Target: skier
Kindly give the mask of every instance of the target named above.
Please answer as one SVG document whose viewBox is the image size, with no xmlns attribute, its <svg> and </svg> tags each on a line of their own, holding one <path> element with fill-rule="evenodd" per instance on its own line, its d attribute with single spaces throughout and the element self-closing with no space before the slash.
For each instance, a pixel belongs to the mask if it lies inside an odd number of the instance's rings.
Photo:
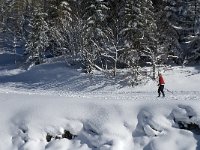
<svg viewBox="0 0 200 150">
<path fill-rule="evenodd" d="M 158 97 L 160 97 L 160 93 L 162 93 L 163 97 L 165 97 L 164 89 L 164 85 L 165 83 L 163 77 L 161 73 L 158 73 L 159 81 L 158 87 L 159 85 L 158 90 Z"/>
</svg>

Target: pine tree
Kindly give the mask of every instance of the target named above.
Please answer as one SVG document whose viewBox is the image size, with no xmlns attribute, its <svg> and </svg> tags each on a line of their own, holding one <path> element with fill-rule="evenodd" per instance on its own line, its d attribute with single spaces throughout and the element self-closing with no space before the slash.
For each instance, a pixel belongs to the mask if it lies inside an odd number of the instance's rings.
<svg viewBox="0 0 200 150">
<path fill-rule="evenodd" d="M 167 13 L 167 17 L 170 23 L 170 24 L 176 31 L 178 35 L 178 39 L 180 50 L 182 61 L 184 63 L 190 62 L 194 60 L 198 60 L 199 54 L 199 44 L 198 46 L 199 40 L 199 35 L 198 37 L 199 31 L 199 4 L 198 0 L 193 0 L 191 1 L 187 0 L 183 1 L 183 0 L 178 1 L 172 0 L 166 0 L 166 7 L 165 9 Z"/>
<path fill-rule="evenodd" d="M 187 48 L 188 54 L 187 58 L 189 62 L 194 62 L 192 63 L 200 62 L 200 1 L 196 0 L 191 0 L 193 1 L 188 1 L 187 4 L 188 18 L 190 18 L 191 19 L 186 19 L 190 22 L 191 26 L 191 30 L 184 39 L 186 44 L 187 44 Z"/>
<path fill-rule="evenodd" d="M 178 40 L 179 38 L 179 34 L 171 25 L 167 17 L 167 11 L 165 10 L 166 4 L 166 2 L 162 1 L 158 1 L 154 0 L 153 7 L 154 5 L 154 11 L 156 18 L 157 29 L 159 34 L 158 38 L 160 47 L 168 56 L 165 61 L 169 63 L 174 61 L 175 63 L 179 63 L 178 61 L 181 56 L 181 48 L 180 44 Z M 168 59 L 170 60 L 167 60 Z"/>
<path fill-rule="evenodd" d="M 122 34 L 124 38 L 123 42 L 126 50 L 125 51 L 123 54 L 124 61 L 131 67 L 135 68 L 139 65 L 138 62 L 139 58 L 140 60 L 139 51 L 141 50 L 142 42 L 141 44 L 142 40 L 141 39 L 143 35 L 141 26 L 139 28 L 141 13 L 140 15 L 139 9 L 141 9 L 137 6 L 136 1 L 128 0 L 125 2 L 125 6 L 124 6 L 122 11 L 121 12 L 121 18 L 123 18 L 123 28 L 120 33 Z"/>
<path fill-rule="evenodd" d="M 34 7 L 33 14 L 33 15 L 31 19 L 29 20 L 31 21 L 29 26 L 31 27 L 26 46 L 26 54 L 28 55 L 27 60 L 27 61 L 32 63 L 33 62 L 37 64 L 39 64 L 43 62 L 43 60 L 46 49 L 49 45 L 49 39 L 48 35 L 49 29 L 48 25 L 45 19 L 47 15 L 46 13 L 43 13 L 41 9 L 35 8 Z"/>
<path fill-rule="evenodd" d="M 134 69 L 137 73 L 138 69 L 138 66 L 142 63 L 148 63 L 152 65 L 153 67 L 153 78 L 155 78 L 155 68 L 158 63 L 159 63 L 159 59 L 163 53 L 161 52 L 162 50 L 160 46 L 159 45 L 159 39 L 158 41 L 159 33 L 158 35 L 156 20 L 152 1 L 150 0 L 143 0 L 141 1 L 137 0 L 133 0 L 135 1 L 129 0 L 131 1 L 126 1 L 126 4 L 124 8 L 123 15 L 124 21 L 126 26 L 122 31 L 122 33 L 126 39 L 125 40 L 125 44 L 127 48 L 125 58 Z"/>
<path fill-rule="evenodd" d="M 141 45 L 142 45 L 141 56 L 150 60 L 150 62 L 153 68 L 153 79 L 157 78 L 156 77 L 156 66 L 159 62 L 161 55 L 163 55 L 163 53 L 161 47 L 159 46 L 159 42 L 158 40 L 159 34 L 157 30 L 157 27 L 155 15 L 152 1 L 150 0 L 144 0 L 146 1 L 142 1 L 140 5 L 141 11 L 141 19 L 140 23 L 141 25 L 140 29 L 143 29 L 143 37 L 140 39 L 142 40 Z"/>
<path fill-rule="evenodd" d="M 81 1 L 77 1 L 69 0 L 67 3 L 67 9 L 65 9 L 63 13 L 65 14 L 63 20 L 62 18 L 63 24 L 63 33 L 67 33 L 65 34 L 64 35 L 66 51 L 66 54 L 71 55 L 74 60 L 74 62 L 76 57 L 80 57 L 82 48 L 82 43 L 83 23 L 82 16 Z M 66 8 L 66 5 L 65 6 Z"/>
<path fill-rule="evenodd" d="M 44 9 L 47 13 L 48 14 L 47 19 L 48 24 L 49 28 L 49 35 L 48 33 L 49 39 L 49 44 L 50 44 L 48 49 L 49 49 L 53 56 L 63 55 L 61 54 L 65 52 L 62 51 L 63 47 L 64 40 L 63 37 L 65 35 L 62 35 L 61 31 L 63 27 L 63 23 L 62 20 L 63 14 L 62 14 L 63 9 L 67 3 L 61 2 L 59 1 L 61 0 L 50 0 L 52 1 L 48 1 L 48 7 Z"/>
<path fill-rule="evenodd" d="M 108 6 L 110 8 L 106 22 L 107 25 L 106 29 L 106 33 L 107 41 L 104 43 L 107 43 L 103 55 L 102 54 L 103 59 L 103 63 L 105 67 L 105 69 L 112 68 L 113 68 L 113 73 L 115 77 L 117 69 L 117 64 L 119 64 L 121 60 L 120 61 L 120 56 L 123 52 L 124 48 L 123 50 L 122 36 L 120 33 L 122 29 L 122 19 L 123 19 L 120 14 L 122 8 L 124 4 L 124 1 L 118 0 L 114 1 L 109 1 Z"/>
<path fill-rule="evenodd" d="M 106 2 L 103 0 L 100 1 L 96 0 L 86 1 L 88 0 L 82 0 L 80 4 L 81 4 L 81 8 L 83 9 L 82 15 L 83 14 L 81 18 L 82 18 L 83 33 L 82 34 L 82 55 L 85 62 L 85 64 L 87 72 L 91 72 L 91 71 L 94 67 L 98 69 L 102 70 L 96 63 L 100 58 L 101 54 L 104 50 L 104 40 L 106 37 L 106 32 L 104 27 L 106 22 L 105 21 L 106 17 L 106 13 L 108 9 Z"/>
<path fill-rule="evenodd" d="M 0 1 L 0 51 L 3 51 L 4 47 L 4 37 L 3 39 L 4 35 L 5 26 L 4 23 L 5 23 L 4 20 L 5 19 L 4 12 L 5 11 L 4 8 L 4 2 L 2 1 Z"/>
<path fill-rule="evenodd" d="M 72 13 L 72 4 L 74 4 L 74 2 L 71 3 L 66 1 L 64 2 L 63 0 L 60 5 L 59 20 L 60 24 L 59 29 L 60 35 L 62 35 L 61 40 L 62 50 L 63 54 L 75 56 L 76 54 L 77 49 L 75 48 L 74 47 L 74 32 L 77 32 L 74 29 L 73 22 L 74 24 L 74 18 L 75 18 Z"/>
<path fill-rule="evenodd" d="M 1 16 L 2 14 L 1 23 L 2 31 L 1 36 L 5 37 L 1 40 L 1 41 L 4 48 L 5 50 L 15 54 L 15 58 L 14 62 L 16 63 L 16 57 L 18 54 L 18 53 L 22 54 L 23 53 L 22 51 L 24 47 L 24 40 L 22 31 L 23 29 L 23 15 L 26 4 L 26 1 L 24 0 L 17 0 L 13 1 L 7 1 L 0 3 L 2 4 L 1 9 Z"/>
</svg>

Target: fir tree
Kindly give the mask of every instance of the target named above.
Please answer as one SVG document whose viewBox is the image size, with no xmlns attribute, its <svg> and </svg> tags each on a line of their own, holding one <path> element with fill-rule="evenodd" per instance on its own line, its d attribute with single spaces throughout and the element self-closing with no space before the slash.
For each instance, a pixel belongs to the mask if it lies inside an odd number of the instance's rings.
<svg viewBox="0 0 200 150">
<path fill-rule="evenodd" d="M 123 18 L 120 13 L 124 4 L 124 1 L 118 0 L 114 1 L 110 1 L 109 4 L 109 14 L 106 21 L 107 27 L 106 26 L 107 33 L 106 31 L 107 37 L 107 42 L 106 49 L 103 54 L 102 56 L 104 59 L 103 58 L 105 68 L 108 69 L 113 68 L 113 73 L 115 77 L 117 69 L 117 64 L 120 64 L 120 60 L 122 62 L 124 61 L 119 59 L 124 50 L 123 45 L 123 39 L 121 34 L 120 33 L 122 29 Z"/>
<path fill-rule="evenodd" d="M 187 1 L 189 0 L 184 1 L 180 1 L 166 0 L 166 5 L 165 9 L 167 12 L 167 19 L 169 20 L 170 24 L 178 34 L 178 39 L 180 50 L 182 61 L 184 63 L 192 62 L 194 60 L 198 61 L 199 57 L 199 35 L 198 37 L 199 31 L 199 7 L 199 3 L 197 0 Z"/>
<path fill-rule="evenodd" d="M 29 62 L 39 63 L 39 64 L 43 62 L 43 60 L 46 48 L 49 46 L 49 41 L 48 36 L 49 28 L 47 23 L 45 19 L 47 15 L 46 13 L 42 13 L 41 9 L 36 9 L 35 7 L 34 11 L 30 24 L 31 29 L 29 36 L 28 34 L 28 38 L 26 48 L 26 54 L 28 55 L 27 60 Z"/>
<path fill-rule="evenodd" d="M 81 6 L 83 10 L 82 17 L 83 22 L 82 45 L 82 55 L 85 62 L 85 65 L 88 71 L 86 72 L 90 72 L 93 68 L 94 67 L 98 69 L 103 70 L 97 65 L 96 64 L 96 60 L 97 62 L 101 55 L 101 54 L 104 50 L 103 48 L 104 44 L 104 40 L 106 37 L 106 32 L 104 27 L 105 25 L 106 13 L 108 9 L 108 8 L 105 1 L 104 0 L 100 1 L 96 0 L 86 1 L 88 0 L 82 0 L 81 2 Z"/>
</svg>

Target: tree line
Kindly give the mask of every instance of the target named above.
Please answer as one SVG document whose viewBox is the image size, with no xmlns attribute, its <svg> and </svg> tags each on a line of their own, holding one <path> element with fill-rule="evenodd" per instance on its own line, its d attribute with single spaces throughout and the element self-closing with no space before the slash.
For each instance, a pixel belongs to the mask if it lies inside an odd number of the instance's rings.
<svg viewBox="0 0 200 150">
<path fill-rule="evenodd" d="M 156 65 L 175 63 L 183 64 L 198 63 L 200 59 L 200 2 L 197 0 L 132 0 L 44 0 L 0 0 L 0 51 L 10 51 L 17 53 L 17 48 L 22 49 L 25 63 L 43 63 L 44 59 L 48 57 L 65 56 L 69 56 L 75 60 L 82 62 L 86 72 L 90 72 L 95 69 L 103 71 L 112 70 L 115 76 L 117 68 L 131 67 L 137 77 L 138 68 L 147 65 L 153 66 L 154 78 Z"/>
</svg>

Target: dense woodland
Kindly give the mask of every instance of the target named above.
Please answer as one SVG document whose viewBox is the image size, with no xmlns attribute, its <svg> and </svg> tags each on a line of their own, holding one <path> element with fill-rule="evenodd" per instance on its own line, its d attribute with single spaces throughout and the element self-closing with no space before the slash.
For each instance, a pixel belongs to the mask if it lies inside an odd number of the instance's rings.
<svg viewBox="0 0 200 150">
<path fill-rule="evenodd" d="M 109 70 L 113 70 L 114 75 L 116 75 L 116 69 L 128 67 L 133 69 L 137 73 L 138 68 L 147 65 L 151 66 L 155 69 L 156 65 L 169 64 L 173 63 L 180 64 L 195 64 L 199 63 L 200 57 L 200 0 L 0 0 L 0 51 L 5 52 L 11 52 L 18 55 L 20 49 L 24 52 L 19 54 L 24 57 L 24 63 L 33 63 L 38 64 L 43 63 L 45 58 L 50 57 L 64 56 L 72 58 L 77 63 L 81 61 L 86 72 L 90 72 L 95 69 L 103 71 Z"/>
</svg>

